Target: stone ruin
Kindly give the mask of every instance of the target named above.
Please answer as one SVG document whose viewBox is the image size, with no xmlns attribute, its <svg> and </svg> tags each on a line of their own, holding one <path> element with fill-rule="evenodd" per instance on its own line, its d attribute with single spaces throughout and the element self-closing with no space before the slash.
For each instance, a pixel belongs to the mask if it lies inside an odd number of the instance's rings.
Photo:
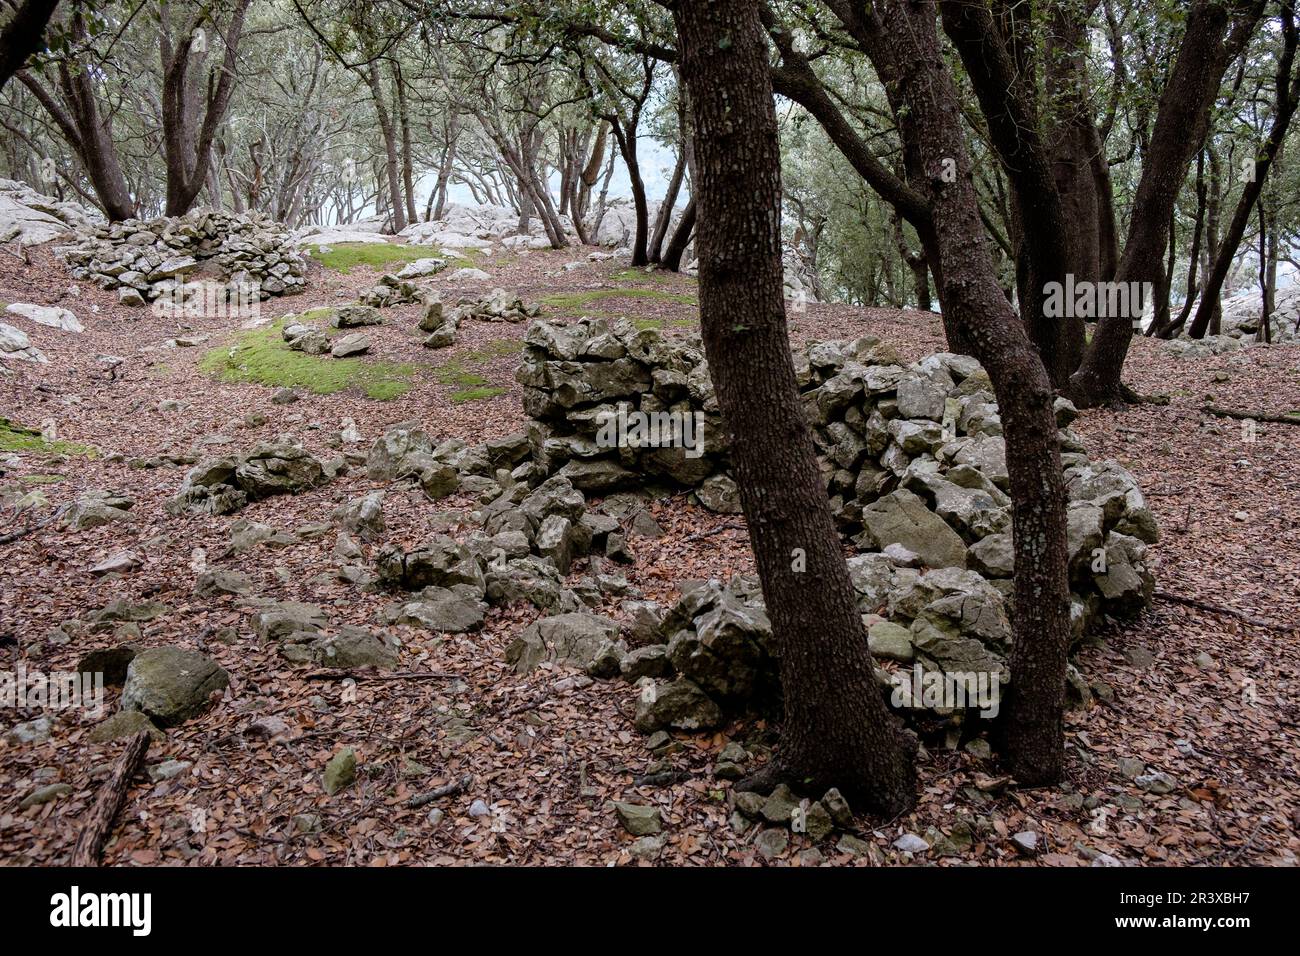
<svg viewBox="0 0 1300 956">
<path fill-rule="evenodd" d="M 258 498 L 307 490 L 356 465 L 374 482 L 410 482 L 432 501 L 458 493 L 474 498 L 477 529 L 459 539 L 439 533 L 405 546 L 383 543 L 383 490 L 346 503 L 334 512 L 339 579 L 393 593 L 379 621 L 457 633 L 478 630 L 488 607 L 528 602 L 544 615 L 515 637 L 505 662 L 522 673 L 549 661 L 580 669 L 591 678 L 621 678 L 640 686 L 635 722 L 640 731 L 712 729 L 738 714 L 773 711 L 779 701 L 778 652 L 756 578 L 685 582 L 669 607 L 646 601 L 616 568 L 633 560 L 634 533 L 645 533 L 647 486 L 691 487 L 701 502 L 723 512 L 737 509 L 716 400 L 697 338 L 674 341 L 622 321 L 585 320 L 569 326 L 533 323 L 519 371 L 531 420 L 526 431 L 474 446 L 455 438 L 436 445 L 416 423 L 392 426 L 365 455 L 321 462 L 287 440 L 196 464 L 167 510 L 229 513 Z M 968 357 L 939 353 L 907 366 L 875 338 L 815 343 L 796 350 L 796 367 L 835 514 L 857 551 L 847 560 L 883 694 L 918 727 L 958 735 L 970 709 L 914 697 L 912 675 L 980 675 L 1006 685 L 1013 613 L 1011 514 L 1001 424 L 986 373 Z M 1158 530 L 1133 476 L 1115 461 L 1091 461 L 1069 428 L 1075 410 L 1062 400 L 1056 410 L 1067 483 L 1072 632 L 1077 641 L 1105 618 L 1131 616 L 1149 605 L 1155 585 L 1145 552 Z M 601 444 L 599 431 L 620 402 L 630 411 L 698 414 L 703 444 L 695 450 Z M 332 654 L 317 627 L 284 627 L 285 655 L 320 661 Z M 1071 684 L 1081 697 L 1090 693 L 1087 681 L 1071 667 Z M 613 601 L 619 606 L 614 618 L 594 612 Z M 374 543 L 369 557 L 357 541 Z"/>
<path fill-rule="evenodd" d="M 1001 421 L 987 373 L 970 357 L 940 353 L 907 366 L 879 339 L 869 336 L 853 342 L 816 342 L 795 351 L 796 371 L 835 517 L 860 552 L 848 559 L 871 649 L 879 659 L 944 673 L 995 673 L 1006 683 L 1012 592 L 1011 510 Z M 657 483 L 692 489 L 699 502 L 715 511 L 738 512 L 738 495 L 727 470 L 727 442 L 702 349 L 696 336 L 673 341 L 624 321 L 585 320 L 566 326 L 539 322 L 530 327 L 518 379 L 523 386 L 531 461 L 538 475 L 598 494 Z M 756 580 L 738 576 L 727 583 L 701 582 L 687 586 L 671 609 L 639 607 L 619 673 L 633 681 L 667 681 L 642 698 L 636 724 L 643 730 L 713 726 L 728 714 L 771 700 L 775 692 L 775 650 Z M 1115 461 L 1092 462 L 1069 427 L 1077 412 L 1063 398 L 1055 405 L 1067 485 L 1072 627 L 1077 640 L 1105 616 L 1130 616 L 1149 604 L 1155 587 L 1145 551 L 1157 538 L 1157 527 L 1134 477 Z M 610 442 L 611 422 L 650 421 L 666 412 L 698 429 L 699 444 Z M 1072 673 L 1075 688 L 1086 694 L 1086 683 Z"/>
<path fill-rule="evenodd" d="M 258 298 L 299 293 L 304 290 L 306 265 L 282 226 L 260 213 L 240 214 L 214 210 L 198 210 L 182 216 L 101 224 L 85 231 L 76 242 L 55 249 L 71 265 L 73 278 L 95 281 L 107 289 L 116 289 L 123 304 L 138 305 L 164 297 L 186 300 L 204 292 L 204 283 L 186 280 L 205 278 L 225 283 L 231 296 L 254 294 Z"/>
</svg>

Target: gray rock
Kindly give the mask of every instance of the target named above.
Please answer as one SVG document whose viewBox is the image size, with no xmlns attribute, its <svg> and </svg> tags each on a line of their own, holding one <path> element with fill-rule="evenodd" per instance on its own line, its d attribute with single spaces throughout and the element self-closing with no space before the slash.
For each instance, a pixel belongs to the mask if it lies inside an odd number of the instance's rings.
<svg viewBox="0 0 1300 956">
<path fill-rule="evenodd" d="M 159 727 L 175 726 L 201 713 L 211 705 L 211 694 L 224 690 L 229 682 L 229 675 L 211 659 L 197 652 L 174 647 L 158 647 L 143 651 L 130 662 L 122 694 L 122 709 L 141 711 Z"/>
<path fill-rule="evenodd" d="M 635 836 L 646 836 L 660 833 L 662 828 L 661 812 L 658 807 L 640 805 L 616 801 L 614 807 L 617 816 L 621 825 L 630 833 Z"/>
</svg>

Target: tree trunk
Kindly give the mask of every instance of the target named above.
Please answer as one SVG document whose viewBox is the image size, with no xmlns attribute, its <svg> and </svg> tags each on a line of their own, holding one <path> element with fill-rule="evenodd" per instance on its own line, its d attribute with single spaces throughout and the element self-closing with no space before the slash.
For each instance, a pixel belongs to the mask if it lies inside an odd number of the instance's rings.
<svg viewBox="0 0 1300 956">
<path fill-rule="evenodd" d="M 682 258 L 685 251 L 690 242 L 696 219 L 696 200 L 693 194 L 679 220 L 678 225 L 665 251 L 660 264 L 665 269 L 675 272 L 680 271 Z"/>
<path fill-rule="evenodd" d="M 44 47 L 45 29 L 60 0 L 21 0 L 14 14 L 0 31 L 0 91 L 15 73 L 22 68 L 28 57 Z"/>
<path fill-rule="evenodd" d="M 402 178 L 406 204 L 406 214 L 408 222 L 415 223 L 419 221 L 415 202 L 412 146 L 404 78 L 399 64 L 395 60 L 392 67 L 392 74 L 396 95 L 398 119 L 401 138 L 401 156 Z"/>
<path fill-rule="evenodd" d="M 784 308 L 780 221 L 780 147 L 764 37 L 753 0 L 678 3 L 673 11 L 681 50 L 681 72 L 691 96 L 700 207 L 700 314 L 706 353 L 731 443 L 733 464 L 779 654 L 785 713 L 777 756 L 762 775 L 763 783 L 784 780 L 815 793 L 836 785 L 874 811 L 892 816 L 907 811 L 916 801 L 909 747 L 877 688 L 863 626 L 796 385 Z"/>
<path fill-rule="evenodd" d="M 664 197 L 659 208 L 648 251 L 648 260 L 653 263 L 659 263 L 662 257 L 663 244 L 667 235 L 676 201 L 683 181 L 686 162 L 686 154 L 684 146 L 678 157 Z"/>
<path fill-rule="evenodd" d="M 1209 0 L 1199 0 L 1188 10 L 1186 30 L 1171 75 L 1163 91 L 1149 149 L 1144 157 L 1143 172 L 1134 197 L 1133 212 L 1115 282 L 1154 283 L 1161 268 L 1170 211 L 1186 176 L 1188 164 L 1205 139 L 1211 111 L 1227 68 L 1249 39 L 1263 9 L 1262 0 L 1234 7 L 1235 21 L 1226 6 Z M 1121 375 L 1134 327 L 1130 316 L 1111 316 L 1099 321 L 1080 368 L 1071 378 L 1068 392 L 1078 406 L 1085 407 L 1122 402 Z"/>
<path fill-rule="evenodd" d="M 1212 327 L 1217 334 L 1216 319 L 1221 312 L 1221 291 L 1233 260 L 1236 256 L 1252 211 L 1300 101 L 1300 75 L 1293 80 L 1291 73 L 1297 46 L 1297 29 L 1292 5 L 1284 4 L 1282 10 L 1284 45 L 1277 67 L 1274 117 L 1270 132 L 1254 164 L 1252 178 L 1245 183 L 1226 234 L 1219 245 L 1189 332 L 1191 338 L 1201 339 Z"/>
<path fill-rule="evenodd" d="M 1002 416 L 1013 507 L 1014 573 L 1014 635 L 1010 666 L 1013 683 L 1001 725 L 1009 768 L 1019 783 L 1033 785 L 1059 781 L 1064 768 L 1063 717 L 1069 621 L 1064 480 L 1053 410 L 1054 393 L 1045 366 L 998 284 L 978 208 L 965 141 L 957 91 L 937 36 L 934 3 L 894 0 L 876 5 L 881 13 L 872 54 L 886 83 L 895 83 L 904 111 L 899 129 L 907 148 L 928 159 L 932 173 L 927 179 L 945 295 L 942 308 L 964 332 L 991 379 Z M 957 173 L 954 182 L 936 174 L 941 157 L 953 159 Z"/>
<path fill-rule="evenodd" d="M 380 80 L 377 65 L 372 61 L 366 73 L 385 147 L 385 175 L 388 190 L 387 201 L 391 217 L 392 233 L 400 233 L 406 226 L 402 193 L 399 175 L 399 153 L 396 135 Z"/>
</svg>

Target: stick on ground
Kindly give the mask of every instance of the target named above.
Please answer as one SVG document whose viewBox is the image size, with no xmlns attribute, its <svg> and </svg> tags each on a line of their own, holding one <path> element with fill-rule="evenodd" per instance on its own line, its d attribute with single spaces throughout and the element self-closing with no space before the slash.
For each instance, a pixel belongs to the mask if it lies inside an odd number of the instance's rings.
<svg viewBox="0 0 1300 956">
<path fill-rule="evenodd" d="M 109 778 L 104 784 L 80 834 L 72 855 L 71 865 L 75 867 L 94 867 L 99 865 L 101 853 L 129 791 L 131 780 L 142 763 L 151 741 L 148 731 L 141 731 L 131 739 Z"/>
</svg>

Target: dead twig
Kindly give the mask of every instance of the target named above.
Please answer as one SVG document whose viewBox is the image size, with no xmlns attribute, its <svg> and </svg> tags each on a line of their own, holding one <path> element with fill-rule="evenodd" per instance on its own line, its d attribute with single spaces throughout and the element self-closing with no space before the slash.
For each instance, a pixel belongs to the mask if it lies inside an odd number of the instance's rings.
<svg viewBox="0 0 1300 956">
<path fill-rule="evenodd" d="M 1158 599 L 1187 606 L 1212 613 L 1233 617 L 1251 625 L 1283 632 L 1288 632 L 1294 630 L 1296 626 L 1286 626 L 1262 619 L 1253 617 L 1235 609 L 1164 591 L 1156 591 L 1154 596 Z"/>
<path fill-rule="evenodd" d="M 1300 415 L 1294 414 L 1288 414 L 1278 415 L 1255 411 L 1231 409 L 1210 405 L 1206 405 L 1200 410 L 1204 413 L 1220 417 L 1271 423 L 1276 423 L 1300 426 Z"/>
<path fill-rule="evenodd" d="M 433 801 L 444 797 L 457 795 L 469 789 L 473 782 L 473 775 L 466 774 L 457 780 L 410 798 L 405 805 L 409 809 L 417 809 Z"/>
<path fill-rule="evenodd" d="M 375 681 L 435 680 L 452 680 L 461 679 L 463 675 L 441 672 L 413 672 L 379 673 L 368 674 L 345 671 L 319 671 L 305 675 L 306 680 L 325 680 L 338 681 L 351 679 L 358 682 Z"/>
<path fill-rule="evenodd" d="M 109 778 L 103 785 L 86 823 L 79 836 L 71 857 L 71 867 L 94 867 L 99 865 L 101 853 L 118 815 L 126 799 L 132 779 L 142 763 L 151 741 L 148 731 L 141 731 L 131 739 Z"/>
</svg>

